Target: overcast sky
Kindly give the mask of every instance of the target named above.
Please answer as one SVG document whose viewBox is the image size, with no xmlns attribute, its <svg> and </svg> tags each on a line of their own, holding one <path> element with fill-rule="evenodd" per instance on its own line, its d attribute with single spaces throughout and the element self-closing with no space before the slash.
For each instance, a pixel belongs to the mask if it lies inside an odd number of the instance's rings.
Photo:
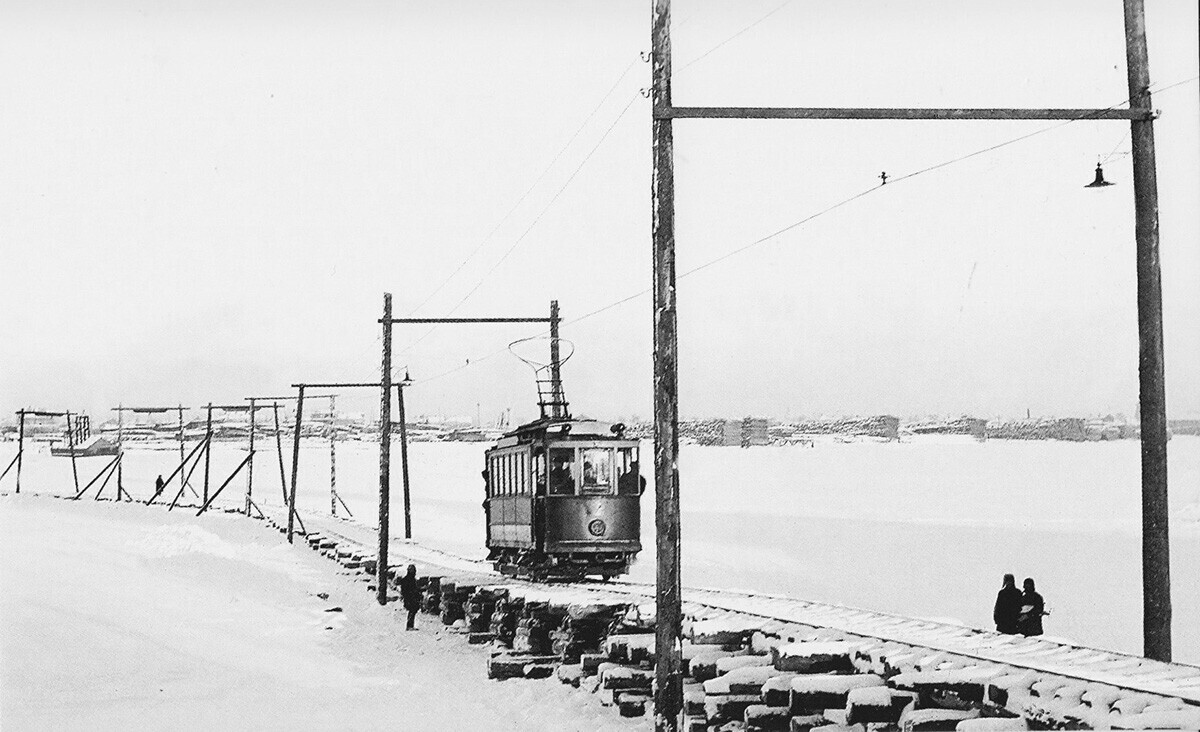
<svg viewBox="0 0 1200 732">
<path fill-rule="evenodd" d="M 23 406 L 101 410 L 116 404 L 203 403 L 284 390 L 294 381 L 378 379 L 381 293 L 393 292 L 397 316 L 537 316 L 557 297 L 577 352 L 563 370 L 574 412 L 612 418 L 651 414 L 651 310 L 645 294 L 578 322 L 570 321 L 650 288 L 650 109 L 638 91 L 650 82 L 648 1 L 248 2 L 7 2 L 0 8 L 0 412 Z M 750 121 L 676 122 L 678 259 L 680 275 L 878 185 L 881 170 L 896 178 L 1041 130 L 1043 134 L 889 185 L 679 281 L 681 412 L 684 416 L 807 415 L 852 413 L 1018 415 L 1133 413 L 1137 398 L 1137 338 L 1129 123 Z M 679 1 L 673 6 L 676 104 L 1109 107 L 1127 97 L 1120 1 L 1015 2 Z M 1195 1 L 1147 0 L 1151 77 L 1159 88 L 1191 79 L 1156 95 L 1169 414 L 1200 416 L 1200 104 Z M 505 346 L 540 329 L 522 326 L 412 326 L 396 331 L 396 362 L 411 369 L 410 413 L 534 415 L 533 374 Z M 1116 187 L 1086 190 L 1098 157 Z M 345 406 L 370 411 L 376 395 L 363 393 Z"/>
</svg>

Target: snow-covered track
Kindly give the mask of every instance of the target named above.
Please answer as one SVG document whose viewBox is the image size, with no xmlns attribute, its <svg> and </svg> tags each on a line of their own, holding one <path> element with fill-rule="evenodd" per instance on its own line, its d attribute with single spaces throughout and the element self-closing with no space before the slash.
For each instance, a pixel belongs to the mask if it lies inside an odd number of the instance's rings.
<svg viewBox="0 0 1200 732">
<path fill-rule="evenodd" d="M 869 641 L 899 644 L 983 666 L 1000 666 L 1007 672 L 1031 671 L 1143 693 L 1178 698 L 1192 705 L 1200 705 L 1200 665 L 1159 662 L 1130 654 L 1093 648 L 1054 638 L 1013 636 L 947 623 L 762 593 L 706 588 L 683 588 L 683 609 L 685 616 L 694 620 L 722 620 L 786 637 L 790 628 L 818 628 Z M 533 584 L 495 573 L 486 561 L 473 559 L 403 540 L 393 540 L 389 547 L 390 564 L 419 563 L 423 568 L 438 567 L 471 582 L 525 587 L 546 598 L 577 596 L 584 591 L 599 600 L 620 597 L 652 614 L 656 588 L 651 584 L 624 581 Z M 318 533 L 359 547 L 363 554 L 374 556 L 374 529 L 352 520 L 323 517 L 306 518 L 311 533 Z"/>
</svg>

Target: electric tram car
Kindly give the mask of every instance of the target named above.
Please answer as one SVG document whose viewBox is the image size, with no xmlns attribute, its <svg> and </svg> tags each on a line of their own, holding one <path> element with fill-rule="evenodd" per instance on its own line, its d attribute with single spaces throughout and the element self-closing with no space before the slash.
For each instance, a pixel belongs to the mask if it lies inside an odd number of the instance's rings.
<svg viewBox="0 0 1200 732">
<path fill-rule="evenodd" d="M 503 436 L 486 453 L 486 497 L 484 503 L 487 527 L 486 545 L 497 572 L 537 580 L 575 580 L 589 575 L 608 579 L 627 572 L 633 559 L 640 550 L 640 498 L 646 481 L 639 475 L 639 441 L 624 436 L 624 425 L 554 416 L 528 423 Z"/>
</svg>

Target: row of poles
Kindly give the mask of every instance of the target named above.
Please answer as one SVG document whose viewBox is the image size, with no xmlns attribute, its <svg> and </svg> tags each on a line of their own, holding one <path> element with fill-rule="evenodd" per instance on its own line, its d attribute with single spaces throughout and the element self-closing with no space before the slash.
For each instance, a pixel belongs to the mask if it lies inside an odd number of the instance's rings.
<svg viewBox="0 0 1200 732">
<path fill-rule="evenodd" d="M 659 732 L 674 732 L 682 726 L 681 610 L 678 439 L 678 374 L 673 147 L 674 119 L 1071 120 L 1125 120 L 1130 122 L 1133 168 L 1139 350 L 1139 396 L 1141 431 L 1143 614 L 1144 653 L 1149 659 L 1171 660 L 1171 622 L 1167 490 L 1167 442 L 1157 188 L 1153 120 L 1143 0 L 1123 0 L 1129 108 L 1118 109 L 1034 109 L 679 107 L 671 103 L 671 0 L 654 0 L 651 28 L 652 58 L 652 196 L 654 371 L 653 375 L 657 553 L 655 729 Z"/>
</svg>

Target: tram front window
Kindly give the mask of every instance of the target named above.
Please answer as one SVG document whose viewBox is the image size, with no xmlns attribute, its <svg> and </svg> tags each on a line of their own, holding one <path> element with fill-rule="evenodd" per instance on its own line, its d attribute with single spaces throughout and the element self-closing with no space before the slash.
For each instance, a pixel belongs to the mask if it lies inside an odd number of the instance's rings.
<svg viewBox="0 0 1200 732">
<path fill-rule="evenodd" d="M 575 453 L 574 448 L 550 448 L 550 460 L 549 491 L 550 495 L 573 495 L 575 491 L 573 472 Z"/>
<path fill-rule="evenodd" d="M 583 470 L 582 493 L 587 494 L 608 494 L 612 492 L 613 482 L 612 450 L 604 448 L 592 448 L 581 450 Z"/>
</svg>

